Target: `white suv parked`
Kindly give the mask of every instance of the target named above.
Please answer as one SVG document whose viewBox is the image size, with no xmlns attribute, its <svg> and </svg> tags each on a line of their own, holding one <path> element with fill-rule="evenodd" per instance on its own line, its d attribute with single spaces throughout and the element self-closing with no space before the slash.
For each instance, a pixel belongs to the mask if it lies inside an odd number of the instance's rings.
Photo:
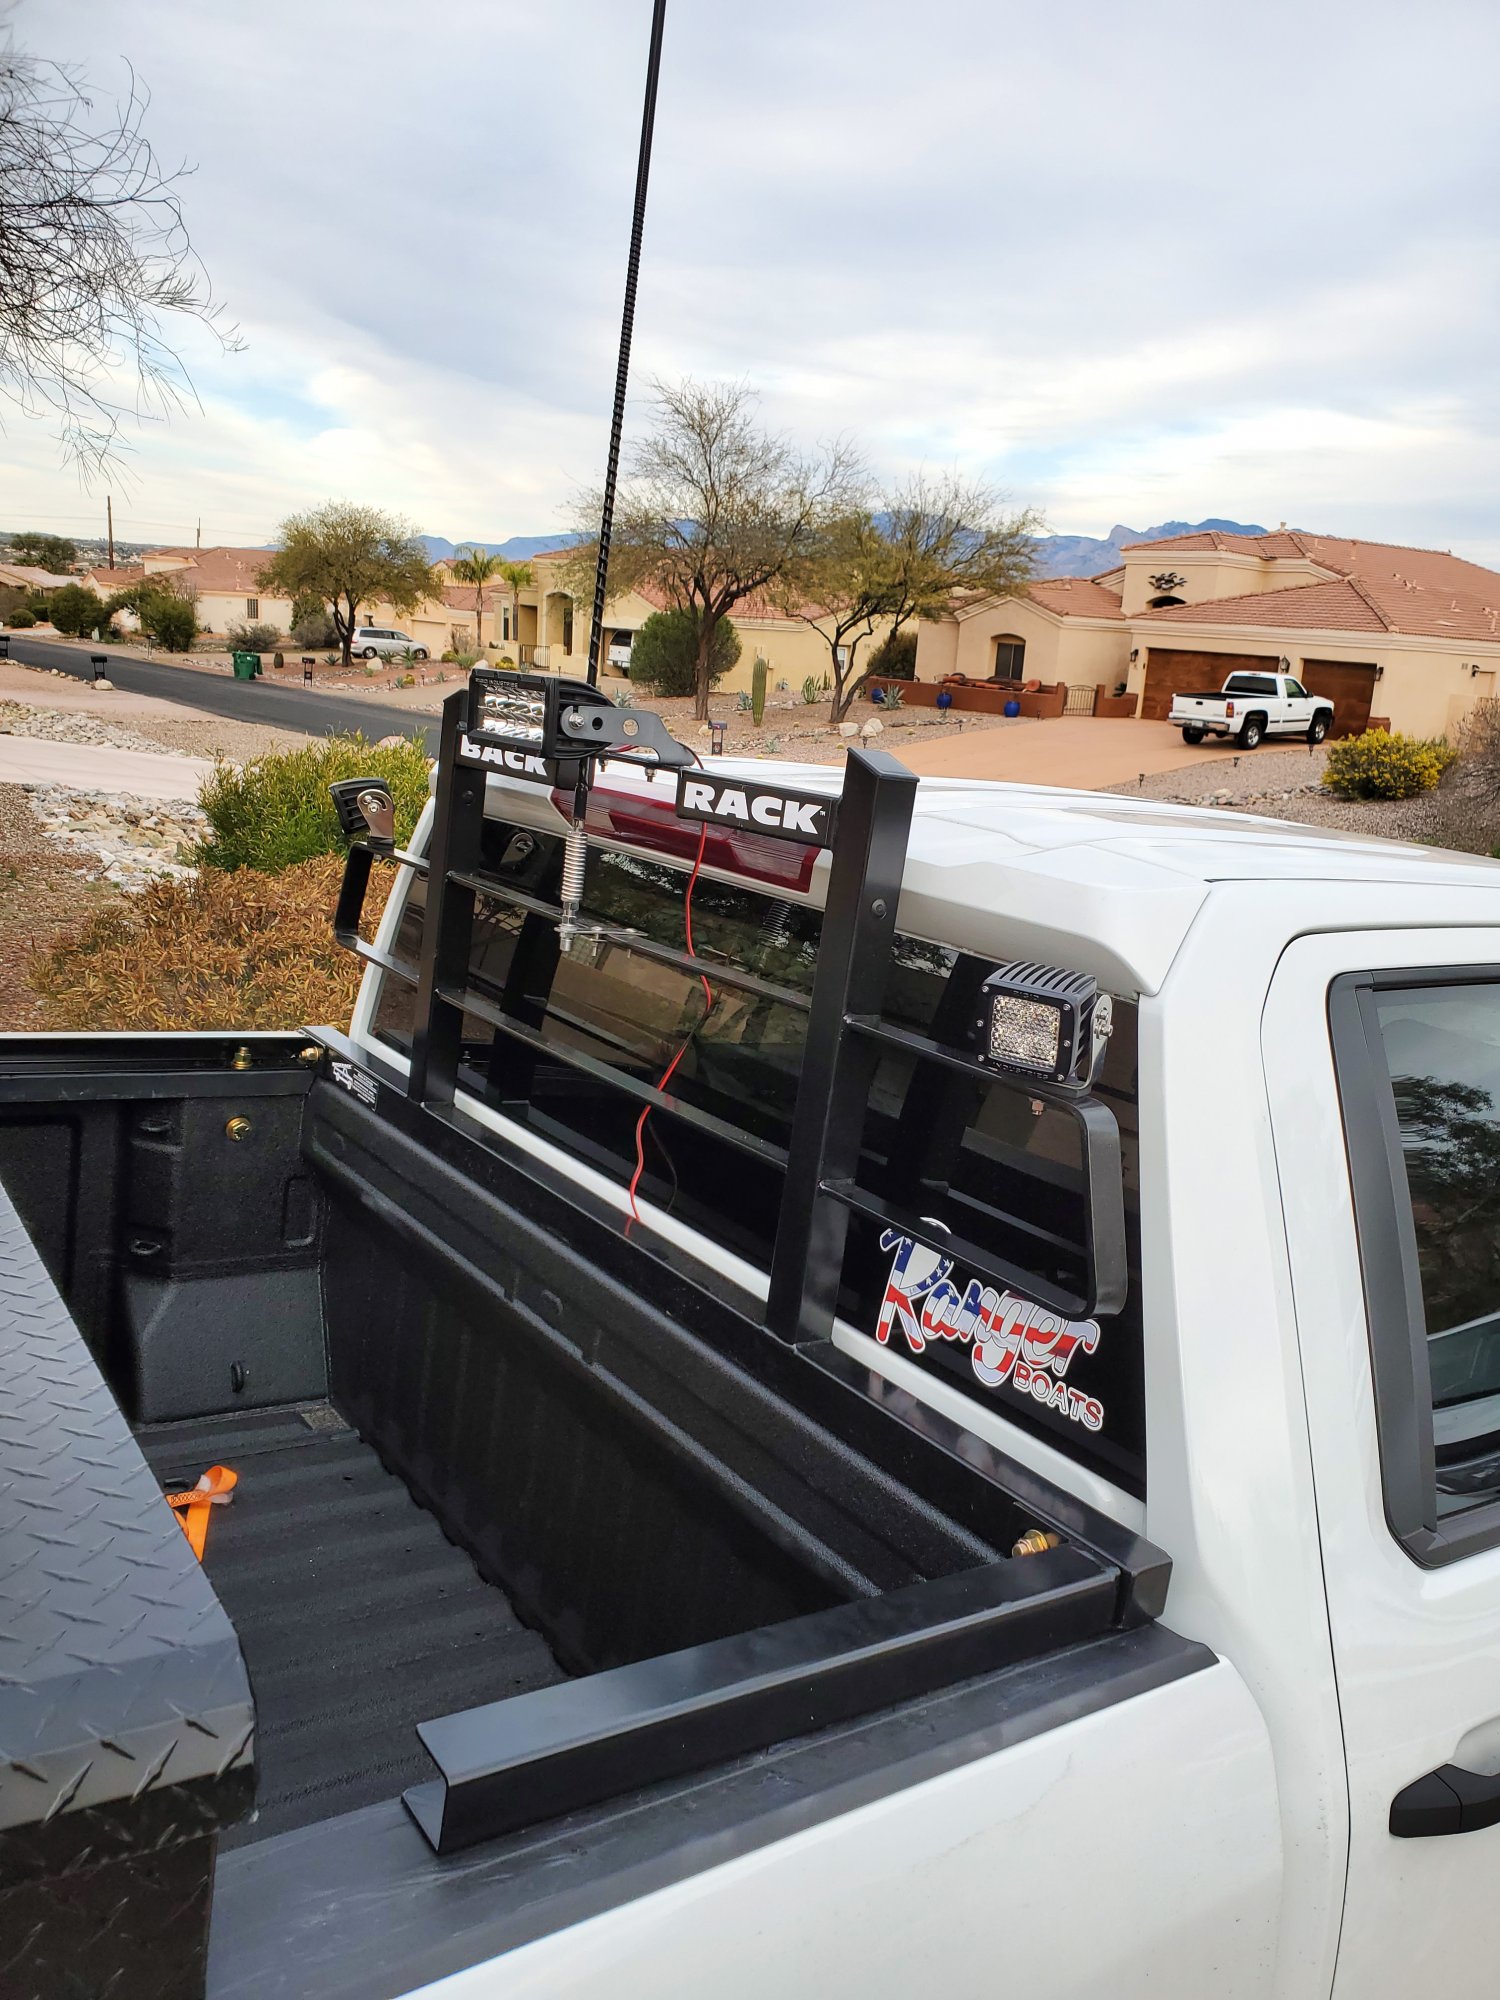
<svg viewBox="0 0 1500 2000">
<path fill-rule="evenodd" d="M 409 635 L 392 628 L 360 627 L 355 630 L 352 640 L 352 652 L 356 655 L 368 659 L 408 654 L 417 661 L 426 661 L 429 656 L 427 649 L 413 641 Z"/>
</svg>

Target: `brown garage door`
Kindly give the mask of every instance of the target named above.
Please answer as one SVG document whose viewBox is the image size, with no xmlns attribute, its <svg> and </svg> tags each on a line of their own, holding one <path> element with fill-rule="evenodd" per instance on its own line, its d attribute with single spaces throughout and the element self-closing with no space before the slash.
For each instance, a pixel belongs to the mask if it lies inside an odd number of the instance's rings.
<svg viewBox="0 0 1500 2000">
<path fill-rule="evenodd" d="M 1141 713 L 1142 719 L 1165 720 L 1175 695 L 1180 692 L 1218 691 L 1229 674 L 1242 671 L 1275 673 L 1279 667 L 1279 656 L 1202 652 L 1152 647 L 1148 654 Z"/>
<path fill-rule="evenodd" d="M 1332 737 L 1360 734 L 1367 727 L 1372 705 L 1376 671 L 1374 664 L 1357 664 L 1311 659 L 1301 661 L 1300 678 L 1310 693 L 1327 698 L 1333 702 L 1335 713 Z"/>
</svg>

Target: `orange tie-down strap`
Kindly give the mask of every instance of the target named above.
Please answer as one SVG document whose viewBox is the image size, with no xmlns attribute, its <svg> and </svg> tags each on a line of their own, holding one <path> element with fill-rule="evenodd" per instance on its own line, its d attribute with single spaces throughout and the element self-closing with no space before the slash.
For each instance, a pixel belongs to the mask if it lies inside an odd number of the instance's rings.
<svg viewBox="0 0 1500 2000">
<path fill-rule="evenodd" d="M 213 1506 L 228 1505 L 238 1480 L 237 1473 L 224 1465 L 214 1465 L 207 1469 L 192 1489 L 166 1495 L 169 1506 L 173 1509 L 196 1557 L 201 1562 L 204 1556 L 209 1518 Z"/>
</svg>

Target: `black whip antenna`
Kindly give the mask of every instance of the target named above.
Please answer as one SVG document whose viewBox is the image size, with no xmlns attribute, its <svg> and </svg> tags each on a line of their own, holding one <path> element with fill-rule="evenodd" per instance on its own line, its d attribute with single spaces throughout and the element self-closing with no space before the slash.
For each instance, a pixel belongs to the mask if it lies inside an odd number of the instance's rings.
<svg viewBox="0 0 1500 2000">
<path fill-rule="evenodd" d="M 633 214 L 619 346 L 614 401 L 598 546 L 598 555 L 588 653 L 587 679 L 590 686 L 598 684 L 614 506 L 626 399 L 638 277 L 649 176 L 666 0 L 654 0 Z"/>
</svg>

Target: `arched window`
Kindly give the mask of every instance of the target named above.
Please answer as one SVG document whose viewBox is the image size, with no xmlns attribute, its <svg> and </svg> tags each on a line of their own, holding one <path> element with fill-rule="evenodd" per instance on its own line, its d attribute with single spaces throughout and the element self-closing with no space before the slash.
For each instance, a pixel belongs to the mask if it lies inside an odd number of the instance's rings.
<svg viewBox="0 0 1500 2000">
<path fill-rule="evenodd" d="M 1001 680 L 1022 678 L 1024 669 L 1025 641 L 1019 635 L 1003 634 L 996 639 L 996 656 L 994 677 Z"/>
<path fill-rule="evenodd" d="M 1148 609 L 1162 609 L 1182 605 L 1187 601 L 1177 595 L 1165 594 L 1148 599 Z"/>
</svg>

